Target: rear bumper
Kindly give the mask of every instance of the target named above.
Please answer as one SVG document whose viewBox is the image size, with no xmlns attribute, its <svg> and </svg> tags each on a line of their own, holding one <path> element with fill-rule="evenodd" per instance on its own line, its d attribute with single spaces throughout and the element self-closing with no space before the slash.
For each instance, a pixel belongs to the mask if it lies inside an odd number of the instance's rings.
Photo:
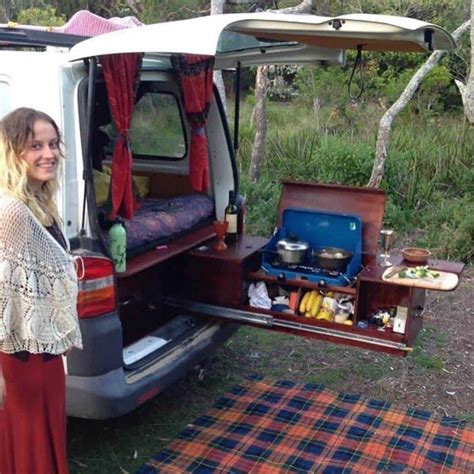
<svg viewBox="0 0 474 474">
<path fill-rule="evenodd" d="M 182 343 L 157 359 L 135 371 L 126 371 L 121 367 L 100 375 L 88 376 L 68 375 L 66 379 L 66 409 L 69 416 L 92 419 L 106 419 L 115 417 L 128 413 L 182 377 L 194 366 L 210 355 L 231 336 L 237 329 L 239 325 L 234 324 L 210 322 Z"/>
</svg>

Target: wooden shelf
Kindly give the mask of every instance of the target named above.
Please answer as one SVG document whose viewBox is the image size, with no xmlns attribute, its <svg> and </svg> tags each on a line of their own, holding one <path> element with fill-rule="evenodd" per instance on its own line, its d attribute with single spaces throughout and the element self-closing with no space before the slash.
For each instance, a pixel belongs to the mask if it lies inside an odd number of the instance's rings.
<svg viewBox="0 0 474 474">
<path fill-rule="evenodd" d="M 319 287 L 317 283 L 310 282 L 306 280 L 302 279 L 285 279 L 284 281 L 280 281 L 276 276 L 268 275 L 262 269 L 257 271 L 248 273 L 248 279 L 253 280 L 264 281 L 274 283 L 281 285 L 285 285 L 306 288 L 315 289 L 319 289 L 327 291 L 332 291 L 345 294 L 352 295 L 356 295 L 356 288 L 350 287 L 345 287 L 328 285 L 328 286 L 323 288 Z"/>
<path fill-rule="evenodd" d="M 165 247 L 159 246 L 155 249 L 128 259 L 126 272 L 117 273 L 117 278 L 127 278 L 160 263 L 199 245 L 215 237 L 214 225 L 210 224 L 206 226 L 192 231 L 182 236 L 172 239 Z"/>
<path fill-rule="evenodd" d="M 213 249 L 213 245 L 214 241 L 210 242 L 207 246 L 200 248 L 195 248 L 189 252 L 189 255 L 195 258 L 202 259 L 207 259 L 211 261 L 218 261 L 239 263 L 265 246 L 269 239 L 266 237 L 243 235 L 238 238 L 236 242 L 229 244 L 225 250 L 217 251 Z"/>
</svg>

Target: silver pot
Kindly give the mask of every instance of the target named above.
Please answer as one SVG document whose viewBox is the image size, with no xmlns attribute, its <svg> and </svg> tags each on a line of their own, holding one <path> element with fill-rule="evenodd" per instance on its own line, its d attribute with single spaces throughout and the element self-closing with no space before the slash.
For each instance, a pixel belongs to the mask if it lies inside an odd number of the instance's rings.
<svg viewBox="0 0 474 474">
<path fill-rule="evenodd" d="M 291 265 L 300 264 L 305 261 L 306 256 L 309 246 L 307 242 L 289 239 L 280 239 L 276 244 L 276 248 L 279 255 L 282 263 Z"/>
</svg>

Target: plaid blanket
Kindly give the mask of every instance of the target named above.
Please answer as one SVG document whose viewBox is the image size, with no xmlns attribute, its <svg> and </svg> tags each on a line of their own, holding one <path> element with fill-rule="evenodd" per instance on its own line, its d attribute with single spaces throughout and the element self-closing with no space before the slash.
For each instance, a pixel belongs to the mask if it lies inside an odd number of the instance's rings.
<svg viewBox="0 0 474 474">
<path fill-rule="evenodd" d="M 327 474 L 370 473 L 386 472 L 397 473 L 432 473 L 454 474 L 474 472 L 474 428 L 461 421 L 446 417 L 437 421 L 432 413 L 419 409 L 410 408 L 403 410 L 387 402 L 366 398 L 353 394 L 333 392 L 322 385 L 296 383 L 289 381 L 274 381 L 258 377 L 252 377 L 239 384 L 217 401 L 210 411 L 185 428 L 171 444 L 142 466 L 138 474 L 165 473 L 221 473 L 244 474 L 301 473 L 314 472 Z"/>
</svg>

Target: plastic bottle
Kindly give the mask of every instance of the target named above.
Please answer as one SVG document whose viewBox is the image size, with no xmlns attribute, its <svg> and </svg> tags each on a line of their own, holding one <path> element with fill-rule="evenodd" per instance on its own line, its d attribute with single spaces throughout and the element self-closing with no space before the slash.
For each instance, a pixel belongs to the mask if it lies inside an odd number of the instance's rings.
<svg viewBox="0 0 474 474">
<path fill-rule="evenodd" d="M 119 273 L 126 271 L 126 231 L 123 222 L 118 218 L 109 230 L 109 248 L 112 259 L 115 267 L 115 271 Z"/>
<path fill-rule="evenodd" d="M 225 219 L 228 223 L 228 227 L 226 237 L 226 241 L 231 243 L 237 241 L 237 224 L 238 210 L 237 206 L 235 202 L 235 193 L 231 190 L 229 193 L 229 202 L 225 210 Z"/>
</svg>

